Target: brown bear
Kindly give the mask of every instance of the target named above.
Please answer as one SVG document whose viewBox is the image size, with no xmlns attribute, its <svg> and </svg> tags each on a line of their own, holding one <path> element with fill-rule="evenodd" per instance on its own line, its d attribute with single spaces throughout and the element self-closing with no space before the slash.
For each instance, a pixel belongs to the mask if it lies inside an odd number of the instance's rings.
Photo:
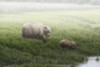
<svg viewBox="0 0 100 67">
<path fill-rule="evenodd" d="M 75 48 L 76 44 L 75 42 L 67 40 L 68 39 L 64 39 L 60 41 L 60 46 L 63 48 L 69 47 L 70 48 Z"/>
<path fill-rule="evenodd" d="M 51 32 L 51 30 L 49 26 L 46 26 L 40 23 L 34 23 L 36 24 L 29 23 L 24 24 L 22 27 L 22 31 L 21 29 L 22 33 L 22 37 L 29 38 L 35 38 L 39 39 L 44 40 L 44 35 L 47 37 L 49 37 Z"/>
</svg>

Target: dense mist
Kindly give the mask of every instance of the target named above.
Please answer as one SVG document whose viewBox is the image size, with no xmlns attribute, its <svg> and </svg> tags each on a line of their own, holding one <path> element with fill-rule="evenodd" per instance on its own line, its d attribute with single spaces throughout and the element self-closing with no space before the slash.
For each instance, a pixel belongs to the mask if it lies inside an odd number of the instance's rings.
<svg viewBox="0 0 100 67">
<path fill-rule="evenodd" d="M 82 4 L 89 4 L 100 5 L 100 0 L 0 0 L 1 1 L 5 1 L 10 2 L 8 1 L 12 2 L 10 1 L 19 2 L 40 2 L 53 3 L 69 3 Z"/>
</svg>

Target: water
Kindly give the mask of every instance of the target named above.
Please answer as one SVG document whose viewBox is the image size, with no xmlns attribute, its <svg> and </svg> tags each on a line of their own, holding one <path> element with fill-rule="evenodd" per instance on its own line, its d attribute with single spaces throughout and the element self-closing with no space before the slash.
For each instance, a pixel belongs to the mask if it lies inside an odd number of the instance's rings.
<svg viewBox="0 0 100 67">
<path fill-rule="evenodd" d="M 79 63 L 75 65 L 60 65 L 57 67 L 100 67 L 100 57 L 95 57 L 97 56 L 93 57 L 89 57 L 86 59 L 81 63 Z"/>
<path fill-rule="evenodd" d="M 84 62 L 77 65 L 74 67 L 100 67 L 100 57 L 88 57 L 88 59 L 84 61 Z"/>
</svg>

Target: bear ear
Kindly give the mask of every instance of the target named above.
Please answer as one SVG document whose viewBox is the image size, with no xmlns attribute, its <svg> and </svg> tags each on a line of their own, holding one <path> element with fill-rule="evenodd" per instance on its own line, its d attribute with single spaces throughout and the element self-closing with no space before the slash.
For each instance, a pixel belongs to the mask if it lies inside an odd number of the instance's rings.
<svg viewBox="0 0 100 67">
<path fill-rule="evenodd" d="M 73 44 L 77 45 L 76 42 L 73 42 Z"/>
<path fill-rule="evenodd" d="M 72 42 L 75 44 L 76 44 L 76 42 Z"/>
<path fill-rule="evenodd" d="M 48 28 L 46 27 L 48 26 L 44 26 L 44 29 Z"/>
</svg>

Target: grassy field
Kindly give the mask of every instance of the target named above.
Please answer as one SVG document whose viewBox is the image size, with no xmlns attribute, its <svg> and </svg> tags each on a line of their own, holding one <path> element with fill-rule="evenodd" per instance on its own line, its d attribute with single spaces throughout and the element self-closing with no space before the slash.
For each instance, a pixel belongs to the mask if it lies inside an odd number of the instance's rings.
<svg viewBox="0 0 100 67">
<path fill-rule="evenodd" d="M 0 14 L 0 65 L 3 66 L 7 65 L 11 65 L 11 67 L 49 67 L 53 67 L 53 65 L 60 65 L 75 64 L 83 61 L 85 57 L 90 56 L 100 56 L 100 10 L 82 10 L 78 11 L 78 10 L 76 11 L 50 11 L 34 12 L 30 12 L 11 14 Z M 43 43 L 42 41 L 34 39 L 28 39 L 22 38 L 21 33 L 21 27 L 24 23 L 28 23 L 26 22 L 37 23 L 35 22 L 40 22 L 51 27 L 52 31 L 51 36 L 48 38 L 46 43 Z M 76 49 L 62 48 L 59 46 L 59 41 L 62 39 L 66 39 L 64 38 L 68 39 L 77 43 Z"/>
</svg>

